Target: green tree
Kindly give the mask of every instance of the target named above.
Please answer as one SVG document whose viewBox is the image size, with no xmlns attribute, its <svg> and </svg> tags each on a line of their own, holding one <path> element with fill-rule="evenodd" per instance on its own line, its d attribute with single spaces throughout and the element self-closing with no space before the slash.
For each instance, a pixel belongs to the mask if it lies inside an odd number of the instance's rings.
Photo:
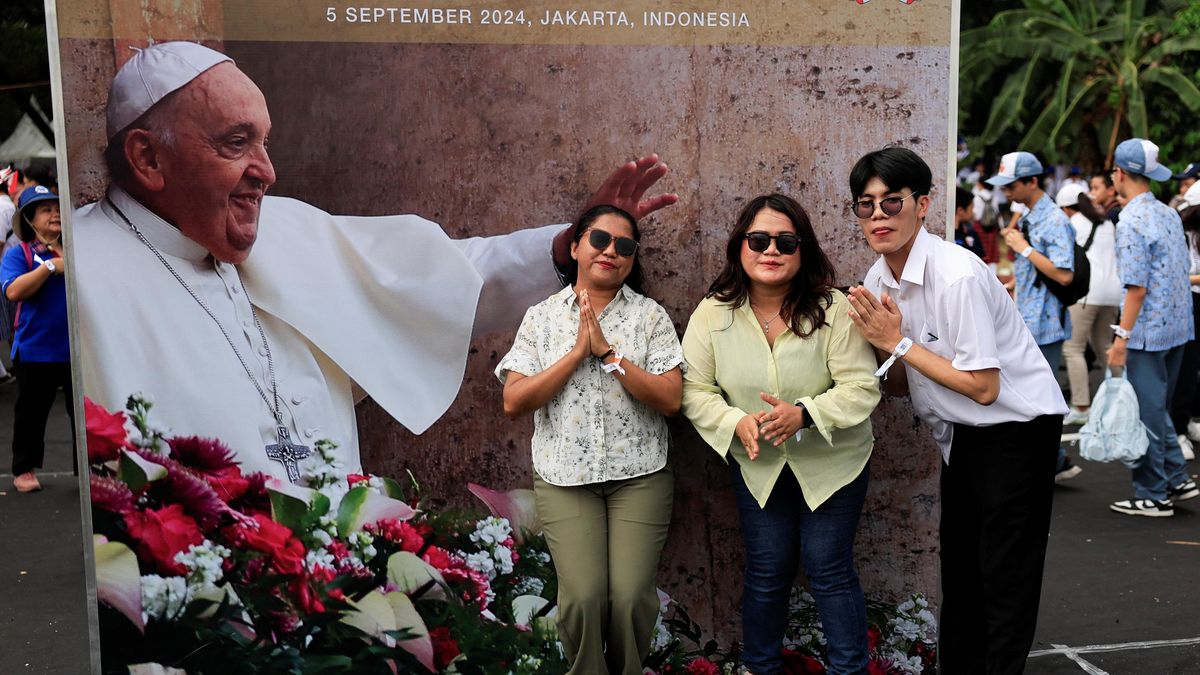
<svg viewBox="0 0 1200 675">
<path fill-rule="evenodd" d="M 1193 31 L 1172 32 L 1175 13 L 1189 10 L 1186 0 L 1024 0 L 1019 8 L 999 12 L 984 26 L 964 30 L 961 37 L 960 84 L 965 111 L 973 109 L 969 102 L 991 97 L 978 143 L 987 148 L 1002 140 L 1019 139 L 1015 146 L 1041 153 L 1052 161 L 1081 160 L 1109 165 L 1117 142 L 1126 136 L 1148 137 L 1151 126 L 1146 100 L 1180 101 L 1192 112 L 1200 110 L 1200 93 L 1191 74 L 1182 72 L 1176 63 L 1180 57 L 1200 52 L 1200 33 Z M 968 130 L 978 120 L 962 119 L 959 126 Z"/>
<path fill-rule="evenodd" d="M 42 0 L 7 0 L 0 12 L 0 82 L 0 142 L 8 136 L 24 114 L 28 113 L 50 143 L 54 143 L 53 131 L 36 113 L 30 103 L 31 95 L 37 99 L 37 103 L 48 117 L 52 114 L 48 51 L 45 23 L 44 5 Z"/>
</svg>

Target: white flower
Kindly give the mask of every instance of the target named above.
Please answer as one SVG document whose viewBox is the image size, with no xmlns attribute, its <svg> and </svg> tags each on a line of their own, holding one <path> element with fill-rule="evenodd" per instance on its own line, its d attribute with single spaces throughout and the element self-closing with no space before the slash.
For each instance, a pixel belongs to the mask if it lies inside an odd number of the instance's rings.
<svg viewBox="0 0 1200 675">
<path fill-rule="evenodd" d="M 222 564 L 233 552 L 229 549 L 205 539 L 200 545 L 191 545 L 187 551 L 177 553 L 174 559 L 188 570 L 186 577 L 187 585 L 201 588 L 214 587 L 223 577 Z"/>
<path fill-rule="evenodd" d="M 470 535 L 470 541 L 486 547 L 494 546 L 500 544 L 510 537 L 512 532 L 509 522 L 505 518 L 488 517 L 477 522 L 475 532 Z"/>
<path fill-rule="evenodd" d="M 545 582 L 539 578 L 531 576 L 527 576 L 520 579 L 514 588 L 514 595 L 536 595 L 540 596 L 545 587 Z"/>
<path fill-rule="evenodd" d="M 514 568 L 513 561 L 512 551 L 508 548 L 504 546 L 496 546 L 493 552 L 493 557 L 500 574 L 511 574 Z"/>
<path fill-rule="evenodd" d="M 188 600 L 188 590 L 186 580 L 182 577 L 164 577 L 157 575 L 146 575 L 141 577 L 141 585 L 143 612 L 143 621 L 172 619 L 180 613 L 186 605 Z"/>
<path fill-rule="evenodd" d="M 456 554 L 464 559 L 468 568 L 482 573 L 486 575 L 490 581 L 494 580 L 496 573 L 495 561 L 491 554 L 487 551 L 480 551 L 468 554 L 462 551 L 457 551 Z"/>
</svg>

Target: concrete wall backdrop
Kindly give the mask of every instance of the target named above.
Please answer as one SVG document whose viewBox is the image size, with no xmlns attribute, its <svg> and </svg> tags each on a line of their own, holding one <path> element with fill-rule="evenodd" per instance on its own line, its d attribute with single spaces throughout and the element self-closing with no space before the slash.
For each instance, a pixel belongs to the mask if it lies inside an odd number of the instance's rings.
<svg viewBox="0 0 1200 675">
<path fill-rule="evenodd" d="M 640 153 L 659 152 L 673 170 L 659 185 L 682 199 L 642 227 L 648 292 L 667 308 L 680 331 L 718 269 L 731 222 L 746 199 L 771 190 L 789 193 L 805 205 L 843 286 L 858 282 L 874 259 L 848 210 L 846 175 L 860 154 L 893 143 L 913 148 L 931 164 L 935 176 L 946 176 L 950 55 L 947 39 L 933 46 L 540 45 L 224 42 L 223 47 L 264 91 L 273 119 L 271 155 L 280 179 L 272 193 L 300 198 L 335 213 L 362 215 L 415 213 L 441 223 L 452 237 L 496 234 L 531 225 L 569 221 L 610 169 Z M 358 408 L 364 465 L 374 472 L 398 476 L 411 469 L 435 503 L 474 505 L 465 485 L 473 481 L 500 489 L 530 486 L 530 418 L 510 423 L 501 415 L 500 386 L 491 372 L 513 338 L 505 333 L 476 340 L 459 397 L 446 415 L 421 437 L 413 436 L 369 400 Z M 877 437 L 870 491 L 858 540 L 859 566 L 868 595 L 892 600 L 914 591 L 936 597 L 936 478 L 938 453 L 906 401 L 885 399 L 873 417 Z M 739 625 L 741 543 L 727 468 L 682 419 L 675 419 L 671 458 L 677 481 L 674 522 L 660 569 L 660 584 L 717 635 L 733 636 Z M 67 38 L 62 45 L 72 198 L 79 205 L 102 194 L 103 107 L 109 80 L 123 56 L 124 39 Z M 932 230 L 942 233 L 947 186 L 935 183 Z M 187 26 L 160 27 L 145 33 L 169 40 Z"/>
</svg>

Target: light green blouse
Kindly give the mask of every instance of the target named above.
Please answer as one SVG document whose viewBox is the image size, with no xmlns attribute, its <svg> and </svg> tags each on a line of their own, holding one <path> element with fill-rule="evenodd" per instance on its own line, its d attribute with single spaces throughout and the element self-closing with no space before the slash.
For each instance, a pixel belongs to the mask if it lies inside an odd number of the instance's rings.
<svg viewBox="0 0 1200 675">
<path fill-rule="evenodd" d="M 860 474 L 872 453 L 873 437 L 869 417 L 879 400 L 874 352 L 846 315 L 850 307 L 846 296 L 835 289 L 833 303 L 826 310 L 826 325 L 804 339 L 787 330 L 776 338 L 772 349 L 747 302 L 738 308 L 712 298 L 703 299 L 691 317 L 682 342 L 687 368 L 681 409 L 707 443 L 728 461 L 727 453 L 733 453 L 752 496 L 764 507 L 784 466 L 789 467 L 798 480 L 809 508 L 814 509 Z M 739 419 L 752 412 L 771 409 L 759 396 L 760 392 L 772 393 L 784 401 L 800 401 L 816 428 L 803 430 L 799 441 L 792 437 L 777 447 L 765 439 L 759 439 L 760 456 L 753 463 L 734 431 Z"/>
</svg>

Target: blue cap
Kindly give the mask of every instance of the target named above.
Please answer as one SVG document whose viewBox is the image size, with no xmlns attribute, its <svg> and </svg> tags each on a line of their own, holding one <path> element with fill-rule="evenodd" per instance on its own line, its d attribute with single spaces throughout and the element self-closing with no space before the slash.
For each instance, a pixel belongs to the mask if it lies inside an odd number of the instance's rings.
<svg viewBox="0 0 1200 675">
<path fill-rule="evenodd" d="M 27 188 L 21 192 L 18 198 L 18 209 L 22 211 L 29 205 L 41 201 L 51 200 L 58 201 L 60 196 L 44 186 L 38 185 Z"/>
<path fill-rule="evenodd" d="M 1163 181 L 1173 177 L 1170 169 L 1158 163 L 1158 146 L 1147 140 L 1134 138 L 1122 142 L 1117 147 L 1114 154 L 1114 165 L 1131 174 L 1141 175 L 1156 181 Z"/>
<path fill-rule="evenodd" d="M 1173 177 L 1176 179 L 1183 179 L 1195 177 L 1200 173 L 1200 163 L 1192 162 L 1185 167 L 1183 171 L 1176 173 Z"/>
<path fill-rule="evenodd" d="M 998 174 L 986 180 L 988 184 L 995 186 L 1002 186 L 1007 185 L 1020 178 L 1024 178 L 1043 175 L 1045 172 L 1041 163 L 1032 153 L 1021 151 L 1005 154 L 1001 159 Z"/>
</svg>

